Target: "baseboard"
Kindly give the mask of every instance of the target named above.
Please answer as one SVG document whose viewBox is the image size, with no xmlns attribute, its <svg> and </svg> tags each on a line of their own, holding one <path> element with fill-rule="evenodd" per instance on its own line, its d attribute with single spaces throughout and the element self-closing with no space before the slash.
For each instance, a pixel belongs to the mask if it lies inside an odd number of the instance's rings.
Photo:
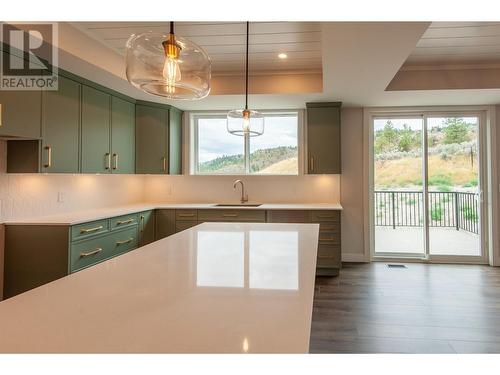
<svg viewBox="0 0 500 375">
<path fill-rule="evenodd" d="M 342 262 L 366 262 L 365 259 L 364 254 L 354 253 L 342 253 L 341 258 L 342 258 Z"/>
</svg>

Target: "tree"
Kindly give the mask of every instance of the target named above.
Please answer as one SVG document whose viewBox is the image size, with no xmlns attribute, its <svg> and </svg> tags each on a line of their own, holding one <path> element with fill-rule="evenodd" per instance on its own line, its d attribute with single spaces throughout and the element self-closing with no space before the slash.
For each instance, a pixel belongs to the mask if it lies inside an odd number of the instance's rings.
<svg viewBox="0 0 500 375">
<path fill-rule="evenodd" d="M 377 131 L 374 143 L 374 149 L 376 154 L 390 151 L 394 151 L 397 147 L 398 139 L 398 131 L 389 119 L 382 130 Z"/>
<path fill-rule="evenodd" d="M 468 126 L 463 119 L 459 118 L 447 118 L 443 123 L 444 128 L 443 129 L 444 136 L 443 143 L 446 144 L 453 144 L 462 143 L 469 140 L 468 130 Z"/>
<path fill-rule="evenodd" d="M 415 132 L 406 124 L 404 124 L 402 129 L 399 132 L 398 152 L 399 151 L 403 152 L 407 152 L 414 148 L 416 144 L 418 138 L 416 132 Z"/>
</svg>

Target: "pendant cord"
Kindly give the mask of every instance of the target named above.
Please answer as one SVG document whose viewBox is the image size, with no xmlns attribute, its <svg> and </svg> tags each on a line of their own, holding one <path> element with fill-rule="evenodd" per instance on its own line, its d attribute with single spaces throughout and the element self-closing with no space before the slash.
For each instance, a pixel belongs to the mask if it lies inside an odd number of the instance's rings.
<svg viewBox="0 0 500 375">
<path fill-rule="evenodd" d="M 170 34 L 174 34 L 174 23 L 172 20 L 170 23 Z"/>
<path fill-rule="evenodd" d="M 249 73 L 248 70 L 249 50 L 249 23 L 247 20 L 246 31 L 246 79 L 245 83 L 246 87 L 245 92 L 245 109 L 248 109 L 248 77 Z"/>
</svg>

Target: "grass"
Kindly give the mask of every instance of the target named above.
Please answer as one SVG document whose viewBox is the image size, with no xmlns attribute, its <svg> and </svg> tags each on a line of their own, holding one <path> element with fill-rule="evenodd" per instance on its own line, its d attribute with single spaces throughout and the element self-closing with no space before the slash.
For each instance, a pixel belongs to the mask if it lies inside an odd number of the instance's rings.
<svg viewBox="0 0 500 375">
<path fill-rule="evenodd" d="M 429 174 L 429 185 L 436 188 L 440 191 L 452 191 L 452 186 L 473 187 L 477 186 L 477 165 L 471 166 L 470 157 L 463 155 L 456 155 L 450 156 L 447 160 L 443 160 L 439 155 L 430 155 L 428 160 Z M 395 160 L 375 161 L 375 186 L 382 188 L 392 188 L 418 186 L 422 186 L 422 162 L 421 158 L 404 158 Z"/>
</svg>

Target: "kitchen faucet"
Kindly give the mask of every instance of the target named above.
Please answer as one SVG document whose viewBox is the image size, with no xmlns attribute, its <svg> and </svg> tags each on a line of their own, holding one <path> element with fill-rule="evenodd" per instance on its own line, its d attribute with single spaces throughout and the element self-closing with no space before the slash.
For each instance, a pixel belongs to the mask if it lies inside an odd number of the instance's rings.
<svg viewBox="0 0 500 375">
<path fill-rule="evenodd" d="M 240 200 L 241 204 L 248 202 L 248 196 L 245 192 L 245 189 L 244 184 L 242 180 L 239 179 L 235 181 L 234 180 L 233 187 L 235 190 L 238 183 L 241 184 L 241 198 Z"/>
</svg>

